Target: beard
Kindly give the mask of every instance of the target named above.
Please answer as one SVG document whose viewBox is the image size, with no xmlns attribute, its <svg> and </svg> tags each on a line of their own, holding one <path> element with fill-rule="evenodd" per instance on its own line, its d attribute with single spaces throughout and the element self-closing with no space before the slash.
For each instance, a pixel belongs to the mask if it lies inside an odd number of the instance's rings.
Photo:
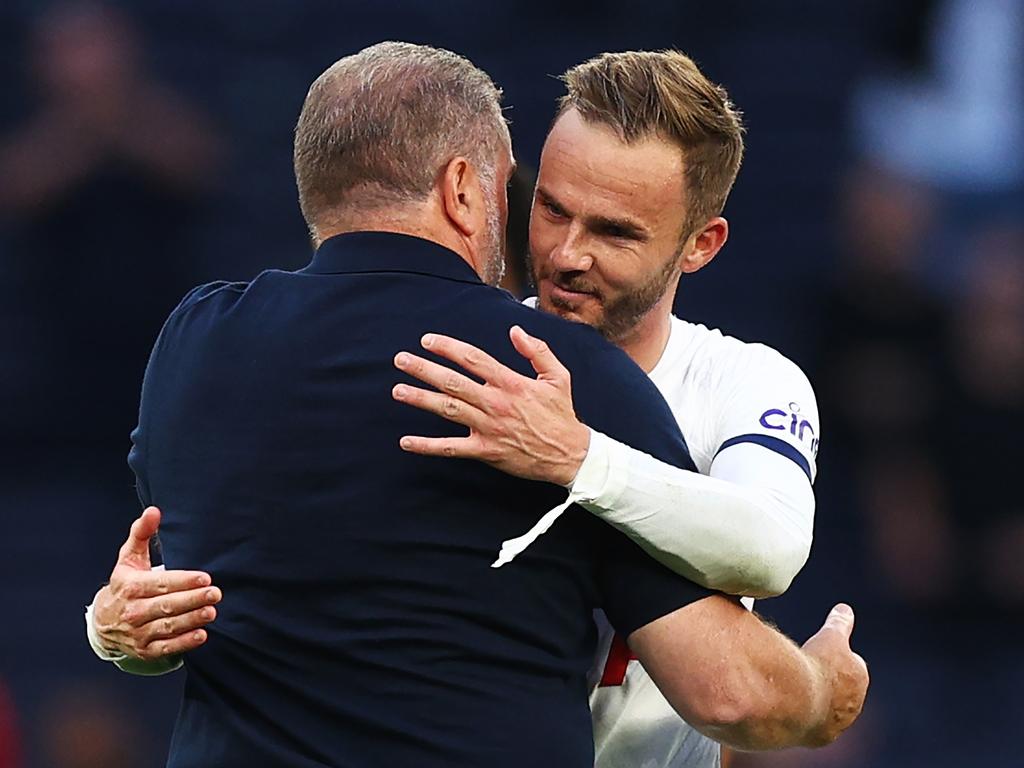
<svg viewBox="0 0 1024 768">
<path fill-rule="evenodd" d="M 484 257 L 481 278 L 485 284 L 493 287 L 499 285 L 504 276 L 506 267 L 505 254 L 506 238 L 502 226 L 498 203 L 494 198 L 486 201 L 486 228 L 482 250 Z"/>
<path fill-rule="evenodd" d="M 601 313 L 591 325 L 606 339 L 614 343 L 629 335 L 637 325 L 663 297 L 678 275 L 678 253 L 676 253 L 640 284 L 610 299 L 583 276 L 552 276 L 551 281 L 562 289 L 591 294 L 600 302 Z M 551 297 L 551 303 L 556 310 L 573 311 L 570 303 Z M 536 267 L 537 262 L 531 253 L 531 274 L 536 287 L 541 280 Z"/>
</svg>

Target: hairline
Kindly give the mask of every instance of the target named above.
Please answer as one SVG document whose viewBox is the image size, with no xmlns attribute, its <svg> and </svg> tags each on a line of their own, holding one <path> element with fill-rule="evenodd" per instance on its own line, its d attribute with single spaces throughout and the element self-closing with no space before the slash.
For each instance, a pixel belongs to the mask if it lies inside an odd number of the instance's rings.
<svg viewBox="0 0 1024 768">
<path fill-rule="evenodd" d="M 600 126 L 610 129 L 625 146 L 632 146 L 650 139 L 661 139 L 673 145 L 680 153 L 682 164 L 681 179 L 684 199 L 679 202 L 685 209 L 679 241 L 680 250 L 685 244 L 686 240 L 713 218 L 720 216 L 724 207 L 719 208 L 708 216 L 703 222 L 696 221 L 691 204 L 692 193 L 687 172 L 688 150 L 693 148 L 684 146 L 681 141 L 663 128 L 653 127 L 631 138 L 627 137 L 622 127 L 616 122 L 603 116 L 604 111 L 582 100 L 574 100 L 571 94 L 566 94 L 559 100 L 559 107 L 549 129 L 548 136 L 559 120 L 571 110 L 575 110 L 583 121 L 591 126 Z M 579 107 L 581 103 L 589 105 L 590 109 L 585 111 Z"/>
</svg>

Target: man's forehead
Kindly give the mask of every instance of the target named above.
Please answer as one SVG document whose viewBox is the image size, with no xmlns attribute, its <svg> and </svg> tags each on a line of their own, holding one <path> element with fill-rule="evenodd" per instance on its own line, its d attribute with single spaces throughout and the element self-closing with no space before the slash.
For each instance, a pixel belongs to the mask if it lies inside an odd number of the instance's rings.
<svg viewBox="0 0 1024 768">
<path fill-rule="evenodd" d="M 544 184 L 566 187 L 574 194 L 598 198 L 639 209 L 651 209 L 646 213 L 653 214 L 664 209 L 666 203 L 683 202 L 683 158 L 678 148 L 666 142 L 654 139 L 626 145 L 610 127 L 584 123 L 577 113 L 566 113 L 556 122 L 546 140 L 541 158 L 540 181 Z"/>
<path fill-rule="evenodd" d="M 541 171 L 552 171 L 561 176 L 568 176 L 573 182 L 588 186 L 596 187 L 600 190 L 620 195 L 629 195 L 641 192 L 644 187 L 643 178 L 639 168 L 633 167 L 628 163 L 610 163 L 602 162 L 602 158 L 587 152 L 585 145 L 565 136 L 549 136 L 544 148 Z"/>
</svg>

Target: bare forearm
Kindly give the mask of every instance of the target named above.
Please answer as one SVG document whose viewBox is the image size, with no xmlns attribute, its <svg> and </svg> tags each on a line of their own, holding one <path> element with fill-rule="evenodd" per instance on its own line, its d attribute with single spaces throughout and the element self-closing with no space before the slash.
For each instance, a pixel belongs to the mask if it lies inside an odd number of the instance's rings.
<svg viewBox="0 0 1024 768">
<path fill-rule="evenodd" d="M 738 698 L 744 703 L 734 718 L 694 725 L 705 734 L 737 750 L 746 751 L 766 751 L 798 746 L 811 747 L 829 743 L 822 731 L 830 714 L 831 688 L 827 675 L 820 664 L 783 636 L 773 632 L 778 642 L 765 643 L 764 654 L 746 658 L 730 684 L 745 692 Z"/>
<path fill-rule="evenodd" d="M 764 750 L 820 745 L 829 738 L 825 729 L 832 712 L 832 684 L 820 662 L 734 602 L 723 597 L 711 597 L 640 629 L 629 637 L 630 644 L 666 698 L 686 721 L 708 736 L 739 750 Z"/>
</svg>

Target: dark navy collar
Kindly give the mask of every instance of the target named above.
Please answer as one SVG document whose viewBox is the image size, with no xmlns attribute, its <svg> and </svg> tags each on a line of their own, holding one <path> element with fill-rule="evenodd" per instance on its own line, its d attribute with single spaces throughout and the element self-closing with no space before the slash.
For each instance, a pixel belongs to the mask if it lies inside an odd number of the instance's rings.
<svg viewBox="0 0 1024 768">
<path fill-rule="evenodd" d="M 300 272 L 315 274 L 333 274 L 387 272 L 401 272 L 435 276 L 462 282 L 483 284 L 479 277 L 464 259 L 454 252 L 434 242 L 405 234 L 373 231 L 345 233 L 325 240 L 316 252 L 311 263 Z"/>
</svg>

